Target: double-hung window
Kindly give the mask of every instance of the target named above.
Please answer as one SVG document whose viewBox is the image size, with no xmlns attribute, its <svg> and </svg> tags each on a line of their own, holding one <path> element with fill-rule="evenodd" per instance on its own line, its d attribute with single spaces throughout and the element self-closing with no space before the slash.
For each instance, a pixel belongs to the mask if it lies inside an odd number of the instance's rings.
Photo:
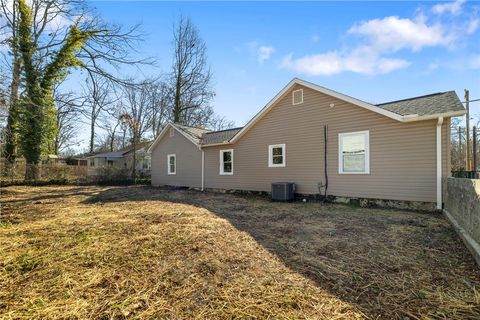
<svg viewBox="0 0 480 320">
<path fill-rule="evenodd" d="M 175 175 L 176 173 L 176 155 L 174 154 L 169 154 L 167 157 L 168 164 L 167 162 L 168 168 L 168 174 L 171 175 Z"/>
<path fill-rule="evenodd" d="M 227 150 L 220 150 L 220 169 L 219 173 L 222 175 L 233 175 L 233 149 L 229 149 Z"/>
<path fill-rule="evenodd" d="M 269 167 L 285 167 L 286 165 L 286 157 L 285 144 L 277 144 L 275 145 L 269 145 L 268 151 L 269 153 Z"/>
<path fill-rule="evenodd" d="M 360 131 L 362 132 L 340 133 L 339 136 L 339 174 L 370 174 L 369 157 L 369 131 Z"/>
</svg>

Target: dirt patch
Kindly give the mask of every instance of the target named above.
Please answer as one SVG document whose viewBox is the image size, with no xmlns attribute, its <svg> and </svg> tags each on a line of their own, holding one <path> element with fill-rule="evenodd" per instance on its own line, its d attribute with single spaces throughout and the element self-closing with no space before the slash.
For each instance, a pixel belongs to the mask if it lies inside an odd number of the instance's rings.
<svg viewBox="0 0 480 320">
<path fill-rule="evenodd" d="M 336 318 L 361 319 L 480 319 L 480 272 L 469 254 L 443 217 L 438 215 L 391 210 L 369 209 L 318 203 L 273 203 L 261 197 L 141 187 L 65 187 L 11 187 L 1 189 L 0 252 L 0 313 L 4 319 L 83 319 L 164 318 L 179 319 L 206 318 L 210 319 L 243 318 L 327 319 Z"/>
</svg>

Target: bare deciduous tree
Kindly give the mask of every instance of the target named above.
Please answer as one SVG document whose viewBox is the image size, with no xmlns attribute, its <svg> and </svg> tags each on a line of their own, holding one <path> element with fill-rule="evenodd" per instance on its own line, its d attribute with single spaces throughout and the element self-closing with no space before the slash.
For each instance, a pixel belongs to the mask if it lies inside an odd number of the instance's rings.
<svg viewBox="0 0 480 320">
<path fill-rule="evenodd" d="M 58 130 L 55 139 L 55 149 L 57 154 L 78 144 L 76 137 L 79 129 L 79 119 L 84 106 L 83 107 L 84 100 L 73 92 L 62 92 L 56 87 L 54 91 L 54 101 L 56 109 L 57 123 Z"/>
<path fill-rule="evenodd" d="M 115 104 L 118 99 L 112 95 L 114 88 L 111 82 L 89 71 L 89 77 L 86 83 L 85 90 L 85 94 L 86 100 L 84 104 L 86 108 L 83 111 L 84 115 L 89 121 L 90 128 L 89 151 L 93 153 L 95 146 L 95 137 L 97 125 L 97 122 L 102 114 L 108 111 L 112 112 Z"/>
<path fill-rule="evenodd" d="M 132 58 L 142 38 L 138 25 L 128 28 L 104 22 L 99 15 L 92 10 L 84 0 L 57 0 L 53 1 L 39 0 L 30 0 L 29 4 L 32 14 L 32 46 L 35 50 L 33 67 L 41 72 L 45 66 L 65 43 L 69 28 L 74 23 L 79 30 L 87 32 L 90 36 L 87 42 L 75 54 L 75 58 L 81 61 L 80 67 L 87 71 L 87 77 L 91 78 L 92 74 L 108 80 L 113 83 L 128 85 L 130 80 L 119 76 L 118 69 L 125 64 L 136 67 L 145 64 L 153 64 L 152 59 Z M 11 132 L 7 137 L 8 151 L 4 153 L 14 161 L 16 153 L 14 148 L 17 144 L 15 130 L 19 117 L 18 106 L 17 102 L 23 86 L 21 76 L 22 70 L 21 53 L 18 46 L 18 24 L 20 17 L 18 10 L 18 1 L 12 0 L 0 0 L 0 45 L 8 48 L 8 53 L 4 50 L 0 51 L 3 59 L 1 60 L 2 74 L 7 70 L 9 80 L 7 105 L 9 112 L 6 131 Z M 54 146 L 59 141 L 51 141 Z"/>
<path fill-rule="evenodd" d="M 188 18 L 181 17 L 173 33 L 174 56 L 171 76 L 169 84 L 173 93 L 173 106 L 172 115 L 173 121 L 187 125 L 199 124 L 199 117 L 208 112 L 214 93 L 211 87 L 212 75 L 207 63 L 207 59 L 206 44 L 201 38 L 198 31 Z"/>
<path fill-rule="evenodd" d="M 155 139 L 158 135 L 166 124 L 170 119 L 171 109 L 171 98 L 170 91 L 166 83 L 162 81 L 157 81 L 149 84 L 148 93 L 148 102 L 150 111 L 149 114 L 149 125 L 151 129 L 152 135 Z"/>
</svg>

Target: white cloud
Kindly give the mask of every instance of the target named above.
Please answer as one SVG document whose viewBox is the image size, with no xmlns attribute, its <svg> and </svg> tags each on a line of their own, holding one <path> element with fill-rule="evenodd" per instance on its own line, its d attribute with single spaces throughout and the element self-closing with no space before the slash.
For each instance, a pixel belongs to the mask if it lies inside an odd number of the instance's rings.
<svg viewBox="0 0 480 320">
<path fill-rule="evenodd" d="M 466 31 L 468 34 L 472 34 L 475 33 L 479 26 L 479 19 L 475 17 L 470 20 L 467 25 Z"/>
<path fill-rule="evenodd" d="M 358 37 L 359 43 L 342 50 L 333 50 L 296 57 L 292 53 L 285 57 L 279 67 L 289 69 L 296 72 L 311 75 L 332 75 L 347 71 L 364 74 L 383 74 L 411 66 L 410 61 L 390 56 L 403 50 L 408 50 L 412 52 L 418 52 L 427 47 L 446 47 L 453 50 L 462 40 L 476 32 L 480 25 L 479 20 L 476 15 L 471 15 L 467 18 L 463 15 L 457 19 L 434 19 L 433 23 L 419 9 L 413 18 L 401 18 L 397 16 L 392 16 L 364 21 L 355 24 L 347 31 L 347 35 Z M 436 11 L 459 13 L 457 6 L 461 8 L 463 1 L 458 1 L 454 4 L 448 3 L 452 6 L 437 7 Z"/>
<path fill-rule="evenodd" d="M 439 68 L 439 64 L 435 62 L 431 62 L 428 66 L 428 70 L 433 71 L 438 69 Z"/>
<path fill-rule="evenodd" d="M 455 0 L 455 1 L 447 3 L 443 3 L 435 5 L 432 8 L 432 12 L 436 14 L 441 15 L 447 13 L 454 15 L 457 15 L 461 13 L 463 9 L 463 5 L 465 2 L 465 0 Z"/>
<path fill-rule="evenodd" d="M 440 24 L 427 25 L 424 17 L 420 15 L 413 20 L 394 16 L 386 17 L 382 19 L 374 19 L 355 25 L 347 31 L 350 34 L 364 36 L 368 41 L 376 46 L 379 51 L 397 51 L 401 49 L 406 48 L 416 51 L 429 46 L 448 45 L 453 41 L 452 37 L 448 34 Z"/>
<path fill-rule="evenodd" d="M 382 57 L 370 51 L 370 48 L 365 47 L 355 50 L 350 53 L 342 53 L 335 51 L 320 54 L 308 55 L 294 59 L 292 53 L 284 58 L 281 64 L 281 68 L 287 68 L 299 73 L 314 76 L 322 75 L 326 76 L 338 74 L 344 72 L 351 72 L 370 75 L 379 74 L 384 74 L 410 66 L 410 62 L 402 59 L 388 58 Z"/>
<path fill-rule="evenodd" d="M 472 69 L 480 69 L 480 54 L 477 55 L 470 58 L 469 64 Z"/>
<path fill-rule="evenodd" d="M 274 47 L 270 46 L 263 46 L 263 45 L 259 47 L 257 51 L 258 56 L 257 59 L 260 64 L 269 59 L 274 51 L 275 51 Z"/>
<path fill-rule="evenodd" d="M 255 58 L 259 64 L 263 64 L 266 61 L 270 59 L 272 55 L 275 51 L 275 48 L 272 46 L 260 44 L 259 42 L 255 41 L 251 41 L 246 44 L 246 46 L 250 55 L 250 56 L 255 57 Z"/>
</svg>

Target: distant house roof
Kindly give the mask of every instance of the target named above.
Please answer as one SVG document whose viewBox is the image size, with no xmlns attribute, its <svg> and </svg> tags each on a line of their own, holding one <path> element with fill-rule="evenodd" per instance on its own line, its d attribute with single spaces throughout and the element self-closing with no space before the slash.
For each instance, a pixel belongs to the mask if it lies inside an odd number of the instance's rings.
<svg viewBox="0 0 480 320">
<path fill-rule="evenodd" d="M 143 148 L 148 148 L 152 142 L 153 141 L 147 141 L 138 143 L 137 144 L 135 147 L 136 152 L 137 151 Z M 119 152 L 123 152 L 123 155 L 125 155 L 132 152 L 133 150 L 133 145 L 130 145 L 117 151 Z"/>
<path fill-rule="evenodd" d="M 133 145 L 129 145 L 131 146 L 128 146 L 113 152 L 100 152 L 90 153 L 85 155 L 85 158 L 102 158 L 115 159 L 124 157 L 126 155 L 134 150 Z M 135 148 L 137 151 L 145 147 L 146 148 L 151 144 L 151 140 L 146 142 L 142 142 L 137 144 Z"/>
<path fill-rule="evenodd" d="M 239 127 L 237 128 L 227 129 L 225 130 L 215 131 L 204 133 L 201 140 L 201 144 L 204 145 L 208 145 L 227 142 L 240 131 L 243 127 Z"/>
<path fill-rule="evenodd" d="M 125 152 L 122 152 L 118 151 L 116 152 L 104 152 L 93 154 L 87 157 L 88 158 L 102 158 L 115 159 L 123 157 L 123 156 Z"/>
<path fill-rule="evenodd" d="M 443 92 L 394 101 L 378 104 L 376 106 L 403 116 L 410 115 L 416 115 L 421 116 L 437 114 L 441 114 L 454 111 L 461 111 L 465 109 L 454 91 L 446 91 L 448 92 Z"/>
</svg>

